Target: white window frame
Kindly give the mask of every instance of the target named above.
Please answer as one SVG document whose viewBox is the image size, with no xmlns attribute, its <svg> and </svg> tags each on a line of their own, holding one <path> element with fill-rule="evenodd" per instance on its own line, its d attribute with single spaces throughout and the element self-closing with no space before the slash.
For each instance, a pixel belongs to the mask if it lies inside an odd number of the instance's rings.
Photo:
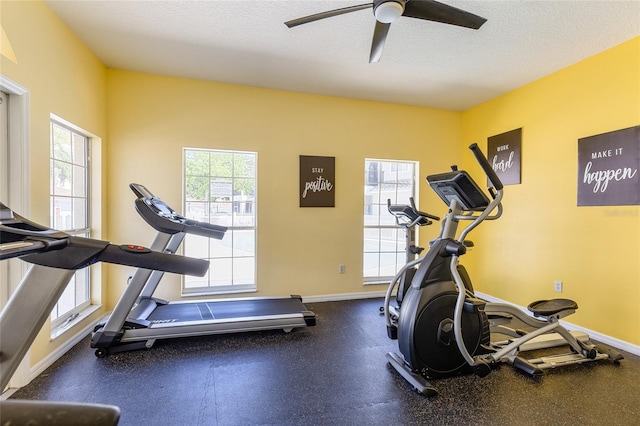
<svg viewBox="0 0 640 426">
<path fill-rule="evenodd" d="M 210 269 L 205 277 L 182 276 L 182 294 L 186 296 L 253 292 L 257 291 L 257 169 L 258 157 L 257 152 L 192 148 L 183 148 L 183 214 L 188 218 L 228 227 L 227 232 L 222 240 L 211 239 L 187 234 L 183 243 L 185 255 L 210 260 Z M 235 162 L 231 163 L 230 175 L 226 172 L 219 174 L 211 171 L 211 163 L 207 173 L 188 174 L 188 156 L 198 154 L 219 155 L 223 158 L 252 157 L 253 168 L 250 173 L 239 173 Z M 190 193 L 187 186 L 190 179 L 199 179 L 209 188 L 207 193 L 195 198 Z M 243 180 L 252 190 L 246 192 L 238 190 Z"/>
<path fill-rule="evenodd" d="M 81 166 L 84 171 L 83 185 L 85 190 L 83 196 L 73 198 L 83 198 L 85 202 L 84 216 L 86 221 L 80 226 L 73 225 L 66 227 L 62 227 L 54 223 L 54 198 L 58 196 L 53 193 L 54 183 L 50 182 L 50 226 L 70 234 L 89 238 L 93 236 L 91 225 L 92 221 L 92 213 L 91 204 L 92 200 L 91 179 L 92 172 L 91 167 L 91 144 L 92 135 L 75 125 L 51 113 L 50 126 L 50 171 L 51 175 L 50 179 L 54 180 L 53 171 L 53 127 L 57 126 L 79 136 L 84 139 L 84 161 L 82 165 L 69 162 L 71 166 Z M 84 268 L 77 271 L 62 295 L 60 299 L 67 297 L 69 291 L 73 291 L 74 307 L 61 312 L 61 303 L 59 300 L 51 313 L 51 320 L 52 336 L 56 336 L 66 328 L 80 318 L 81 314 L 91 306 L 92 279 L 91 268 Z M 81 289 L 76 288 L 76 283 L 85 281 Z"/>
<path fill-rule="evenodd" d="M 392 204 L 408 204 L 411 196 L 418 204 L 418 191 L 419 161 L 365 158 L 363 227 L 363 281 L 364 285 L 373 284 L 388 283 L 406 262 L 406 237 L 405 230 L 397 226 L 394 218 L 388 211 L 386 200 L 390 199 Z M 400 190 L 409 186 L 410 190 Z M 388 167 L 390 171 L 381 170 Z M 376 165 L 370 169 L 370 165 Z"/>
</svg>

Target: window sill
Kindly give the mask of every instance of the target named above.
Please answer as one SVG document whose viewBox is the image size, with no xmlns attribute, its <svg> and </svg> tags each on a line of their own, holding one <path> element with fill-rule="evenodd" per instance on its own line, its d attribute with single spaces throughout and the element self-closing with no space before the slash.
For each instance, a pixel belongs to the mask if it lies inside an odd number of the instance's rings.
<svg viewBox="0 0 640 426">
<path fill-rule="evenodd" d="M 197 297 L 211 297 L 227 295 L 235 294 L 248 293 L 257 293 L 257 287 L 244 287 L 246 288 L 235 289 L 225 288 L 227 289 L 213 290 L 209 290 L 205 288 L 199 289 L 194 289 L 190 291 L 184 291 L 180 294 L 182 298 Z"/>
<path fill-rule="evenodd" d="M 365 285 L 389 285 L 392 278 L 388 278 L 390 279 L 379 279 L 370 281 L 366 281 L 362 284 Z"/>
<path fill-rule="evenodd" d="M 95 312 L 101 308 L 101 305 L 91 305 L 78 313 L 78 316 L 71 321 L 63 323 L 62 325 L 56 327 L 51 330 L 51 340 L 53 341 L 61 336 Z"/>
</svg>

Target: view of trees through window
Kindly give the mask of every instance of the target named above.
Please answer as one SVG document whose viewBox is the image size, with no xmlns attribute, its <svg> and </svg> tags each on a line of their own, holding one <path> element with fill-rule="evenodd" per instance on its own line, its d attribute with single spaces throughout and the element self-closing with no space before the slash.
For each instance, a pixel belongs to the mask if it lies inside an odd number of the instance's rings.
<svg viewBox="0 0 640 426">
<path fill-rule="evenodd" d="M 229 227 L 222 241 L 188 234 L 185 240 L 185 255 L 207 259 L 211 262 L 208 274 L 205 278 L 185 277 L 183 292 L 230 292 L 255 290 L 256 197 L 256 181 L 257 153 L 248 152 L 193 149 L 184 149 L 184 211 L 187 218 Z"/>
</svg>

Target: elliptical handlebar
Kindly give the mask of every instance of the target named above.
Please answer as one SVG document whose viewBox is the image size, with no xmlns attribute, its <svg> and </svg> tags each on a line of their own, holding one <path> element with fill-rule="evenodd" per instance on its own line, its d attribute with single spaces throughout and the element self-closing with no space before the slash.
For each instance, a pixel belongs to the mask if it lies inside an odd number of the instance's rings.
<svg viewBox="0 0 640 426">
<path fill-rule="evenodd" d="M 411 198 L 409 199 L 411 207 L 417 214 L 433 220 L 437 221 L 441 220 L 439 216 L 432 215 L 428 213 L 424 212 L 418 210 L 415 204 L 415 201 L 413 197 L 409 197 Z"/>
<path fill-rule="evenodd" d="M 482 152 L 477 143 L 474 143 L 468 147 L 473 153 L 474 155 L 495 189 L 499 190 L 503 189 L 503 185 L 501 181 L 494 170 L 484 154 Z"/>
<path fill-rule="evenodd" d="M 501 203 L 503 196 L 503 184 L 489 162 L 486 157 L 476 143 L 474 143 L 468 147 L 472 152 L 496 191 L 489 189 L 492 199 L 487 206 L 481 209 L 480 215 L 476 216 L 471 215 L 467 218 L 474 221 L 470 225 L 465 228 L 460 234 L 457 240 L 463 242 L 469 233 L 485 220 L 495 220 L 501 217 L 503 209 Z M 457 218 L 466 218 L 463 216 L 457 216 Z"/>
<path fill-rule="evenodd" d="M 467 297 L 464 281 L 461 276 L 458 269 L 459 259 L 459 255 L 455 254 L 451 256 L 450 269 L 451 275 L 458 288 L 458 293 L 454 311 L 454 324 L 453 329 L 456 343 L 461 355 L 472 368 L 476 375 L 483 377 L 491 371 L 490 366 L 482 356 L 476 356 L 470 353 L 465 344 L 464 337 L 462 333 L 462 315 Z M 481 214 L 473 219 L 475 220 L 463 230 L 458 237 L 458 241 L 463 241 L 470 231 L 476 228 L 479 224 L 485 220 L 495 220 L 502 216 L 502 206 L 501 202 L 503 195 L 503 185 L 489 162 L 476 143 L 474 143 L 468 147 L 471 150 L 496 191 L 490 191 L 493 196 L 493 200 L 483 209 Z M 489 215 L 497 208 L 497 212 L 492 216 Z"/>
<path fill-rule="evenodd" d="M 392 204 L 390 199 L 387 200 L 388 211 L 396 218 L 396 223 L 400 226 L 408 228 L 418 225 L 419 226 L 424 226 L 429 225 L 433 222 L 431 220 L 439 221 L 440 217 L 420 211 L 416 208 L 415 202 L 413 197 L 410 197 L 410 205 L 402 205 Z M 406 219 L 403 222 L 400 218 Z"/>
</svg>

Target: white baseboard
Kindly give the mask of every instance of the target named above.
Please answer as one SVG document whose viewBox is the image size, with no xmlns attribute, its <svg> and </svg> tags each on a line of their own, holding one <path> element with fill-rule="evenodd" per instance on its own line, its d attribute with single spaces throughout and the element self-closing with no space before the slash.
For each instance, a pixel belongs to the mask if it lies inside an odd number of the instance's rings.
<svg viewBox="0 0 640 426">
<path fill-rule="evenodd" d="M 39 362 L 30 369 L 30 377 L 29 381 L 31 381 L 48 368 L 89 334 L 98 322 L 98 320 L 89 324 L 79 331 Z"/>
<path fill-rule="evenodd" d="M 631 353 L 635 355 L 640 355 L 640 346 L 612 337 L 590 329 L 561 320 L 561 324 L 567 329 L 581 331 L 588 334 L 590 338 L 609 346 Z M 487 301 L 497 303 L 504 303 L 514 305 L 525 313 L 531 316 L 531 314 L 526 308 L 483 293 L 475 292 L 476 296 Z"/>
<path fill-rule="evenodd" d="M 28 376 L 20 386 L 25 386 L 52 365 L 67 352 L 71 349 L 90 333 L 98 322 L 98 320 L 96 320 L 79 331 L 35 365 L 30 368 Z M 0 400 L 4 400 L 8 398 L 20 388 L 17 387 L 10 387 L 0 396 Z"/>
<path fill-rule="evenodd" d="M 374 298 L 385 297 L 386 289 L 385 291 L 363 292 L 322 295 L 303 297 L 303 303 L 322 302 L 352 300 Z"/>
</svg>

